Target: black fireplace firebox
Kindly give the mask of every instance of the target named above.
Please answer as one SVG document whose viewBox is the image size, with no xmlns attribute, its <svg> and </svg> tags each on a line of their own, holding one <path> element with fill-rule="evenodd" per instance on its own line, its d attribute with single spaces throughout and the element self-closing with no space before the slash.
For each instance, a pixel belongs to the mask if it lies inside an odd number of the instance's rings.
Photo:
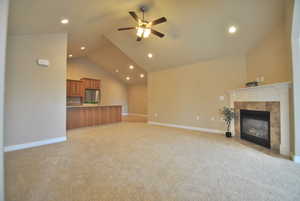
<svg viewBox="0 0 300 201">
<path fill-rule="evenodd" d="M 270 112 L 264 111 L 244 110 L 240 110 L 240 121 L 241 135 L 241 139 L 243 139 L 254 143 L 265 147 L 270 148 Z"/>
</svg>

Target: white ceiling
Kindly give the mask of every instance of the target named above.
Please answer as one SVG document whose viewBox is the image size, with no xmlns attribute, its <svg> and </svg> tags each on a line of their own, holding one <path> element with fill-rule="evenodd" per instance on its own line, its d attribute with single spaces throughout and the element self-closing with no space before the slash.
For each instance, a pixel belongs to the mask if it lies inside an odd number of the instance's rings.
<svg viewBox="0 0 300 201">
<path fill-rule="evenodd" d="M 48 1 L 43 0 L 11 0 L 11 7 L 9 29 L 9 34 L 28 34 L 62 32 L 69 32 L 68 52 L 76 56 L 80 56 L 91 53 L 104 45 L 103 35 L 127 55 L 138 65 L 148 71 L 153 71 L 193 63 L 200 60 L 204 60 L 236 54 L 242 54 L 263 38 L 277 25 L 283 22 L 284 14 L 284 0 L 147 0 L 143 1 L 137 0 L 55 0 Z M 166 34 L 165 38 L 161 39 L 154 36 L 137 43 L 134 31 L 117 32 L 117 28 L 135 25 L 134 20 L 128 15 L 128 11 L 137 9 L 142 4 L 150 5 L 150 10 L 145 17 L 152 20 L 162 16 L 167 17 L 168 22 L 157 26 L 156 29 Z M 226 29 L 232 24 L 237 25 L 239 30 L 236 35 L 230 36 Z M 65 17 L 71 21 L 68 25 L 60 25 L 60 20 Z M 147 52 L 151 52 L 155 55 L 153 59 L 147 59 Z M 87 52 L 79 50 L 82 45 L 87 46 Z"/>
</svg>

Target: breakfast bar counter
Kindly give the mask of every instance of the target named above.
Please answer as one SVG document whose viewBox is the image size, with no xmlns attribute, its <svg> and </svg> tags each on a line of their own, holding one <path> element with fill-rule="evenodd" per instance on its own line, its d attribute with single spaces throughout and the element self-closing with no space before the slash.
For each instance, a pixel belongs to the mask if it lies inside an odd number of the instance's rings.
<svg viewBox="0 0 300 201">
<path fill-rule="evenodd" d="M 67 106 L 67 129 L 71 129 L 92 126 L 121 122 L 122 120 L 121 113 L 122 115 L 122 106 L 120 105 L 75 105 L 73 106 Z"/>
</svg>

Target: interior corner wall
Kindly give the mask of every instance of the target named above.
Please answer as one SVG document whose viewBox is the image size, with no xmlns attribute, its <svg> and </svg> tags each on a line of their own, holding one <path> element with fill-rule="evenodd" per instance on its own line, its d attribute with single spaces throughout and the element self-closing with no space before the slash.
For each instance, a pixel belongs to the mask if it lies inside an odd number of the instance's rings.
<svg viewBox="0 0 300 201">
<path fill-rule="evenodd" d="M 122 105 L 122 112 L 127 114 L 128 110 L 128 102 L 127 85 L 118 80 L 108 73 L 103 70 L 99 65 L 92 63 L 89 59 L 85 58 L 77 58 L 73 59 L 69 59 L 67 66 L 67 79 L 79 80 L 82 78 L 90 78 L 97 79 L 101 80 L 101 105 Z"/>
<path fill-rule="evenodd" d="M 9 1 L 7 0 L 0 0 L 0 200 L 5 200 L 4 197 L 4 156 L 3 151 L 4 151 L 3 147 L 4 143 L 3 141 L 4 137 L 4 102 L 5 80 L 6 52 L 7 30 L 8 13 L 9 9 Z"/>
<path fill-rule="evenodd" d="M 245 57 L 241 56 L 237 57 L 230 57 L 217 59 L 203 62 L 199 62 L 194 64 L 165 70 L 156 72 L 152 72 L 148 74 L 148 115 L 149 121 L 195 127 L 211 129 L 224 130 L 224 122 L 220 119 L 219 110 L 224 106 L 229 104 L 229 90 L 240 88 L 244 86 L 246 79 L 246 64 Z M 224 96 L 224 100 L 219 99 Z"/>
<path fill-rule="evenodd" d="M 131 114 L 140 114 L 145 115 L 148 113 L 147 110 L 147 89 L 147 85 L 145 84 L 137 84 L 133 85 L 129 85 L 128 88 L 128 113 Z"/>
<path fill-rule="evenodd" d="M 292 80 L 292 70 L 291 51 L 290 40 L 288 36 L 288 32 L 284 23 L 282 25 L 278 26 L 271 31 L 264 40 L 257 44 L 257 46 L 249 50 L 246 57 L 247 59 L 247 80 L 248 82 L 257 80 L 257 77 L 264 77 L 264 81 L 263 84 L 270 84 L 278 82 L 286 82 Z"/>
<path fill-rule="evenodd" d="M 41 35 L 32 35 L 8 36 L 7 56 L 5 110 L 5 146 L 17 145 L 22 144 L 62 137 L 66 137 L 66 76 L 67 34 L 45 34 Z M 49 67 L 44 67 L 37 65 L 37 59 L 46 59 L 50 61 Z"/>
</svg>

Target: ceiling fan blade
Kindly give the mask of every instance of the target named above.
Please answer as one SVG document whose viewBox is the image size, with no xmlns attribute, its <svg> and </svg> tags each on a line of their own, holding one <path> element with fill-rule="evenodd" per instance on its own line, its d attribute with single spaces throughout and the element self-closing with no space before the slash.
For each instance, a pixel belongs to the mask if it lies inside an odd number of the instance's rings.
<svg viewBox="0 0 300 201">
<path fill-rule="evenodd" d="M 167 21 L 168 20 L 164 17 L 160 17 L 162 18 L 157 19 L 153 21 L 152 20 L 152 25 L 155 25 L 163 23 Z"/>
<path fill-rule="evenodd" d="M 153 29 L 151 29 L 151 33 L 161 38 L 162 38 L 166 35 Z"/>
<path fill-rule="evenodd" d="M 130 11 L 129 14 L 138 22 L 139 21 L 139 17 L 137 15 L 134 11 Z"/>
<path fill-rule="evenodd" d="M 134 27 L 128 27 L 124 28 L 119 28 L 118 31 L 131 30 L 136 28 Z"/>
<path fill-rule="evenodd" d="M 142 37 L 137 37 L 137 41 L 141 41 L 142 39 Z"/>
</svg>

